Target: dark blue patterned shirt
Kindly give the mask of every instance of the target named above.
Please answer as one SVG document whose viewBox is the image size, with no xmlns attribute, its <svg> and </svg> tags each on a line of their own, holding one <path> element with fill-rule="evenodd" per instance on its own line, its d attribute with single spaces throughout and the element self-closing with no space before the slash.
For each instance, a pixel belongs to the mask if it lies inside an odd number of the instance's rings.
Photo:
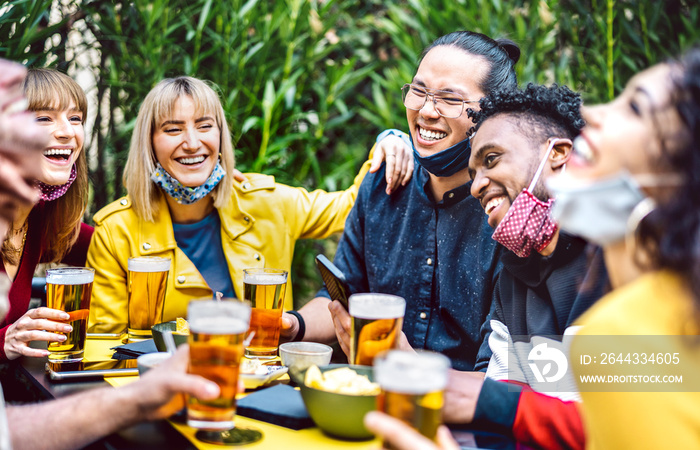
<svg viewBox="0 0 700 450">
<path fill-rule="evenodd" d="M 490 328 L 481 329 L 489 312 L 501 247 L 490 237 L 493 231 L 486 222 L 486 216 L 477 200 L 470 195 L 471 182 L 446 193 L 442 202 L 435 202 L 427 190 L 429 174 L 417 163 L 413 178 L 408 185 L 389 195 L 385 194 L 386 185 L 384 167 L 375 174 L 367 174 L 360 188 L 355 205 L 349 215 L 334 261 L 346 277 L 352 293 L 372 292 L 396 294 L 407 300 L 403 329 L 412 347 L 440 352 L 451 358 L 453 367 L 460 370 L 482 370 L 486 367 L 474 367 L 478 355 L 488 361 L 490 351 L 486 338 Z M 327 291 L 323 290 L 318 295 L 328 297 Z"/>
</svg>

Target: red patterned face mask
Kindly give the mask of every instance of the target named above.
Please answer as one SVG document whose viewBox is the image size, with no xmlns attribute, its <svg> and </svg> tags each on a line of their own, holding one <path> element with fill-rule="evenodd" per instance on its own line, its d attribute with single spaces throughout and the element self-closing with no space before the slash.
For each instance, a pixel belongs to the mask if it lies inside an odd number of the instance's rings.
<svg viewBox="0 0 700 450">
<path fill-rule="evenodd" d="M 40 200 L 47 201 L 53 201 L 59 198 L 64 195 L 75 180 L 77 176 L 76 166 L 73 164 L 69 177 L 68 181 L 64 184 L 55 186 L 46 184 L 40 181 L 37 181 L 37 185 L 40 190 Z"/>
<path fill-rule="evenodd" d="M 521 192 L 515 199 L 504 217 L 494 231 L 492 238 L 522 258 L 528 257 L 533 249 L 540 252 L 550 243 L 558 227 L 551 215 L 551 209 L 555 199 L 549 199 L 546 203 L 539 199 L 532 193 L 557 139 L 552 139 L 544 158 L 537 170 L 529 187 Z"/>
</svg>

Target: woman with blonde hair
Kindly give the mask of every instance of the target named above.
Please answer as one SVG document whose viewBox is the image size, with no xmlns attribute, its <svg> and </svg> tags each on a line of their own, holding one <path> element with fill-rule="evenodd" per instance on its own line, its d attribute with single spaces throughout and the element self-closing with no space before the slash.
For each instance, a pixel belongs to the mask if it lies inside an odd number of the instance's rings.
<svg viewBox="0 0 700 450">
<path fill-rule="evenodd" d="M 105 207 L 94 216 L 96 231 L 88 256 L 88 264 L 96 269 L 90 323 L 127 323 L 127 269 L 129 257 L 157 256 L 171 258 L 163 317 L 165 321 L 186 316 L 187 301 L 220 292 L 229 297 L 243 298 L 242 269 L 264 267 L 290 270 L 296 239 L 319 239 L 343 230 L 345 219 L 353 205 L 359 185 L 370 164 L 366 162 L 352 187 L 344 191 L 330 193 L 320 190 L 311 192 L 277 183 L 272 176 L 248 173 L 245 181 L 234 181 L 234 153 L 226 118 L 217 93 L 205 81 L 183 76 L 162 81 L 150 91 L 139 110 L 124 174 L 124 181 L 128 195 Z M 286 317 L 282 333 L 288 338 L 302 338 L 297 317 Z M 288 281 L 285 309 L 292 309 L 291 277 Z"/>
<path fill-rule="evenodd" d="M 0 359 L 14 359 L 20 356 L 46 356 L 47 350 L 29 348 L 28 343 L 33 340 L 62 341 L 66 339 L 62 333 L 72 330 L 65 312 L 42 307 L 27 311 L 31 295 L 31 283 L 36 266 L 40 263 L 62 262 L 72 265 L 84 265 L 93 228 L 81 223 L 88 196 L 88 181 L 86 157 L 83 148 L 85 134 L 83 124 L 87 114 L 87 99 L 79 85 L 67 75 L 52 69 L 29 69 L 23 88 L 28 102 L 28 109 L 35 112 L 37 124 L 45 128 L 50 137 L 42 156 L 38 186 L 41 192 L 37 206 L 28 206 L 18 211 L 0 251 L 3 270 L 13 282 L 9 292 L 10 308 L 8 315 L 0 325 Z"/>
</svg>

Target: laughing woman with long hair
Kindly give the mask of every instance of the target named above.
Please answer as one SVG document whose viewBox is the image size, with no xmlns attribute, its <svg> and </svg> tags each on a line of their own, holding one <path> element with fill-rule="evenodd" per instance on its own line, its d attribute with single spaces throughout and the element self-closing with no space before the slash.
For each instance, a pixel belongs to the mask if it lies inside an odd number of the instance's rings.
<svg viewBox="0 0 700 450">
<path fill-rule="evenodd" d="M 69 331 L 71 326 L 66 313 L 44 307 L 28 310 L 31 294 L 31 282 L 37 264 L 59 262 L 71 265 L 84 265 L 93 228 L 81 223 L 88 196 L 88 180 L 86 156 L 84 150 L 84 123 L 87 113 L 87 99 L 79 85 L 63 73 L 50 69 L 29 69 L 24 88 L 28 109 L 36 114 L 36 122 L 49 133 L 49 143 L 42 156 L 38 185 L 41 192 L 39 204 L 19 210 L 0 251 L 2 269 L 13 282 L 9 292 L 10 309 L 7 316 L 0 324 L 0 359 L 15 359 L 22 355 L 38 357 L 48 355 L 47 350 L 28 348 L 29 341 L 63 341 L 66 337 L 62 333 Z"/>
</svg>

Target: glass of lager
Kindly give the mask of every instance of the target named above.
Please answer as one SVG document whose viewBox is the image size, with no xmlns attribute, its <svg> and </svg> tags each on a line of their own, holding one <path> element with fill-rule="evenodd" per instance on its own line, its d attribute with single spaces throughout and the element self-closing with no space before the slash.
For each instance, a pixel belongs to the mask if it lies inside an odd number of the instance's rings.
<svg viewBox="0 0 700 450">
<path fill-rule="evenodd" d="M 238 387 L 239 368 L 244 352 L 243 343 L 250 323 L 251 309 L 249 303 L 234 299 L 208 300 L 201 299 L 190 302 L 188 306 L 188 319 L 190 330 L 188 341 L 190 349 L 189 373 L 199 375 L 218 384 L 220 389 L 220 397 L 214 400 L 202 401 L 194 397 L 189 397 L 187 407 L 188 425 L 195 428 L 210 430 L 229 430 L 234 428 L 234 418 L 236 411 L 236 395 Z"/>
<path fill-rule="evenodd" d="M 438 428 L 442 421 L 442 409 L 444 401 L 444 392 L 448 379 L 448 373 L 450 366 L 450 359 L 441 354 L 427 351 L 412 352 L 408 351 L 393 350 L 376 357 L 374 366 L 375 380 L 381 387 L 381 392 L 377 399 L 377 409 L 400 420 L 409 425 L 428 438 L 435 441 Z M 385 443 L 384 448 L 391 448 Z"/>
<path fill-rule="evenodd" d="M 58 363 L 79 362 L 83 359 L 89 312 L 94 275 L 94 270 L 90 268 L 81 268 L 72 267 L 68 268 L 47 269 L 46 273 L 47 291 L 47 306 L 52 309 L 64 311 L 71 316 L 66 322 L 72 326 L 73 330 L 68 333 L 60 333 L 66 335 L 66 340 L 62 342 L 50 342 L 48 346 L 49 354 L 48 358 L 49 362 Z"/>
<path fill-rule="evenodd" d="M 281 324 L 288 272 L 280 269 L 257 268 L 257 269 L 244 269 L 244 299 L 251 302 L 252 308 L 250 331 L 255 333 L 251 342 L 245 351 L 245 355 L 250 358 L 265 359 L 271 359 L 277 357 Z"/>
<path fill-rule="evenodd" d="M 129 340 L 134 341 L 152 338 L 151 326 L 162 322 L 166 285 L 171 263 L 169 258 L 145 256 L 147 257 L 134 257 L 128 259 L 128 328 Z"/>
<path fill-rule="evenodd" d="M 351 355 L 350 364 L 371 366 L 376 356 L 383 351 L 396 348 L 402 327 L 406 304 L 405 299 L 398 296 L 386 294 L 368 293 L 370 294 L 352 294 L 349 299 L 349 313 L 352 319 L 351 340 Z"/>
</svg>

